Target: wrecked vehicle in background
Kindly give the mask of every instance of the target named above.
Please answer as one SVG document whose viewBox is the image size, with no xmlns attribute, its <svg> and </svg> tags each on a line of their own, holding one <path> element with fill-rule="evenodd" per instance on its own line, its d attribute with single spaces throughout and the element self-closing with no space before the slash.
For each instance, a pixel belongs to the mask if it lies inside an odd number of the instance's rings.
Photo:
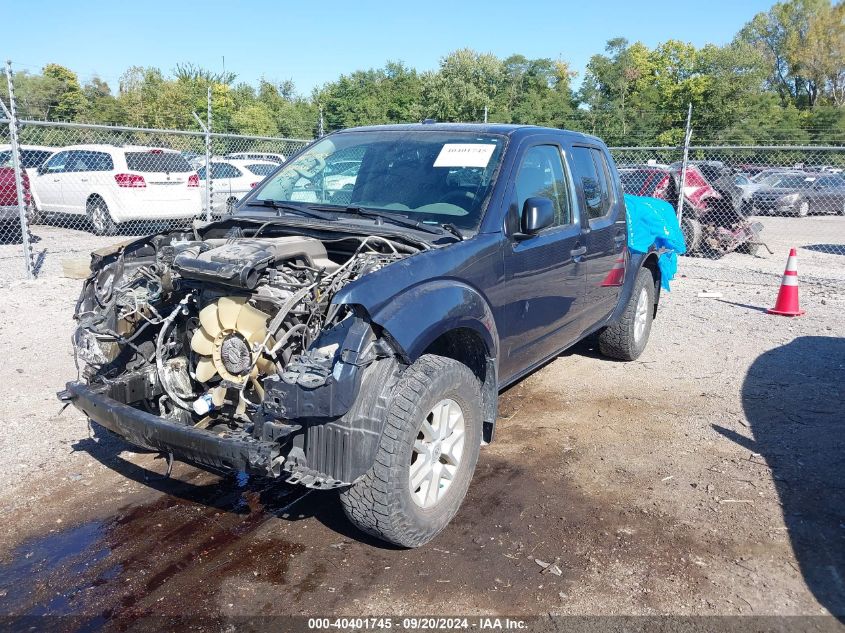
<svg viewBox="0 0 845 633">
<path fill-rule="evenodd" d="M 689 255 L 720 256 L 735 251 L 751 254 L 756 254 L 761 244 L 760 233 L 763 227 L 761 223 L 749 221 L 750 205 L 744 203 L 742 190 L 735 182 L 736 171 L 718 161 L 690 161 L 687 165 L 684 189 L 684 205 L 681 226 Z M 678 193 L 682 164 L 678 162 L 670 165 L 636 165 L 619 168 L 626 193 L 663 199 L 677 209 Z"/>
<path fill-rule="evenodd" d="M 345 514 L 362 530 L 403 546 L 420 546 L 441 531 L 456 513 L 466 493 L 482 443 L 493 441 L 499 391 L 588 335 L 597 333 L 600 350 L 613 358 L 634 359 L 644 350 L 658 303 L 661 277 L 657 254 L 627 249 L 626 208 L 614 163 L 602 141 L 581 134 L 527 126 L 422 124 L 345 130 L 320 139 L 290 159 L 243 200 L 237 214 L 215 223 L 196 223 L 192 230 L 158 233 L 95 254 L 76 309 L 75 351 L 81 375 L 58 396 L 128 442 L 217 471 L 245 471 L 317 489 L 338 489 Z M 332 177 L 342 168 L 344 181 Z"/>
</svg>

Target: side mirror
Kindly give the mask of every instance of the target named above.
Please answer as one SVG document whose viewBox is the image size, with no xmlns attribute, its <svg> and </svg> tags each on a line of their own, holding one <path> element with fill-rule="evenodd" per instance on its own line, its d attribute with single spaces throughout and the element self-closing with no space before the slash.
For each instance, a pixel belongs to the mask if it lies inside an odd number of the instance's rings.
<svg viewBox="0 0 845 633">
<path fill-rule="evenodd" d="M 555 215 L 553 203 L 550 199 L 542 197 L 531 197 L 526 199 L 522 211 L 520 225 L 522 236 L 533 236 L 548 227 L 553 225 Z"/>
<path fill-rule="evenodd" d="M 37 169 L 37 175 L 43 175 L 46 171 L 46 163 L 42 163 Z"/>
</svg>

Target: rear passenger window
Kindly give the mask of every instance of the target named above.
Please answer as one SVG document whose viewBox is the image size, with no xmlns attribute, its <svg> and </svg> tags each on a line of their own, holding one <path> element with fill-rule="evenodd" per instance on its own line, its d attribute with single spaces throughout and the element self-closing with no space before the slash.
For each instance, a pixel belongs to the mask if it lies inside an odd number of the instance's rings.
<svg viewBox="0 0 845 633">
<path fill-rule="evenodd" d="M 608 169 L 602 152 L 596 149 L 576 146 L 572 150 L 572 166 L 575 178 L 579 181 L 583 189 L 589 219 L 595 219 L 603 217 L 609 213 L 611 206 Z"/>
<path fill-rule="evenodd" d="M 127 168 L 132 171 L 150 173 L 179 173 L 192 172 L 193 170 L 185 158 L 180 154 L 175 152 L 153 149 L 146 151 L 126 152 L 125 156 L 127 164 Z"/>
<path fill-rule="evenodd" d="M 555 226 L 570 224 L 572 220 L 569 192 L 560 149 L 553 145 L 540 145 L 528 149 L 522 161 L 516 181 L 516 190 L 518 207 L 521 211 L 526 200 L 531 197 L 544 197 L 552 200 L 555 210 Z"/>
</svg>

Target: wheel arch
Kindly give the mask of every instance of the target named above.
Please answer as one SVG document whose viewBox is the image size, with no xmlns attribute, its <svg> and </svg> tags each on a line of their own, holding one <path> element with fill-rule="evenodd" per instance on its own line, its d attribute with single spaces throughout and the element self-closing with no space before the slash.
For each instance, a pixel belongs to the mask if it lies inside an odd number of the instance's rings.
<svg viewBox="0 0 845 633">
<path fill-rule="evenodd" d="M 477 378 L 481 387 L 482 401 L 482 418 L 483 422 L 482 439 L 483 443 L 489 443 L 493 440 L 498 408 L 498 393 L 495 361 L 482 337 L 473 329 L 466 327 L 459 327 L 444 332 L 428 345 L 422 354 L 434 354 L 455 360 L 467 366 Z"/>
<path fill-rule="evenodd" d="M 409 365 L 426 353 L 433 353 L 454 359 L 467 365 L 479 379 L 483 391 L 484 431 L 483 438 L 486 443 L 493 439 L 497 409 L 498 384 L 497 369 L 499 338 L 492 310 L 484 297 L 473 287 L 453 279 L 439 278 L 407 289 L 393 298 L 379 311 L 371 316 L 371 320 L 380 327 L 404 361 Z"/>
</svg>

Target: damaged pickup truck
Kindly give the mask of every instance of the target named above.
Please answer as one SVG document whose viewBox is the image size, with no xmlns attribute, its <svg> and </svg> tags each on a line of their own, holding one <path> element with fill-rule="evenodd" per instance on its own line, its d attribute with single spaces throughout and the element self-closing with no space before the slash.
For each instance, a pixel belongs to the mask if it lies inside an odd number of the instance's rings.
<svg viewBox="0 0 845 633">
<path fill-rule="evenodd" d="M 317 489 L 337 489 L 347 517 L 362 530 L 399 545 L 413 547 L 426 543 L 447 525 L 464 499 L 482 445 L 494 440 L 498 392 L 585 337 L 597 332 L 600 351 L 613 358 L 634 360 L 645 348 L 659 299 L 660 273 L 657 252 L 637 253 L 627 248 L 626 210 L 618 173 L 603 142 L 578 133 L 527 126 L 426 124 L 351 129 L 325 136 L 296 154 L 246 197 L 234 214 L 219 221 L 136 239 L 92 255 L 91 271 L 76 307 L 75 353 L 80 374 L 58 397 L 130 443 L 215 471 L 244 471 Z"/>
</svg>

